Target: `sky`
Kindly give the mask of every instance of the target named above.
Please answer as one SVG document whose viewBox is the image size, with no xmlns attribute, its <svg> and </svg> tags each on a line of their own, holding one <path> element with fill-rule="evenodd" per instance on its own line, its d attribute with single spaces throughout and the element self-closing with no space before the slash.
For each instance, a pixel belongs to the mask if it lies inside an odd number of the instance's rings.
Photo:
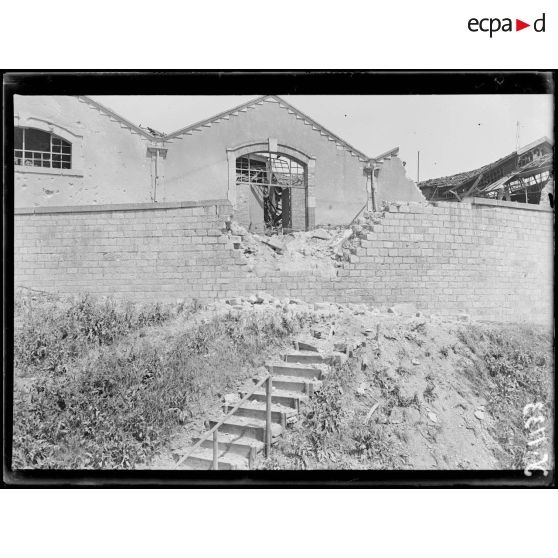
<svg viewBox="0 0 558 558">
<path fill-rule="evenodd" d="M 449 175 L 483 166 L 515 150 L 517 139 L 517 122 L 519 121 L 519 146 L 523 146 L 543 136 L 553 139 L 553 108 L 551 95 L 401 95 L 387 96 L 355 95 L 336 96 L 332 95 L 313 96 L 281 95 L 285 100 L 370 157 L 399 146 L 401 159 L 407 162 L 407 175 L 417 181 L 417 152 L 420 151 L 420 180 Z M 169 133 L 253 99 L 259 96 L 142 96 L 95 96 L 91 97 L 134 123 Z"/>
</svg>

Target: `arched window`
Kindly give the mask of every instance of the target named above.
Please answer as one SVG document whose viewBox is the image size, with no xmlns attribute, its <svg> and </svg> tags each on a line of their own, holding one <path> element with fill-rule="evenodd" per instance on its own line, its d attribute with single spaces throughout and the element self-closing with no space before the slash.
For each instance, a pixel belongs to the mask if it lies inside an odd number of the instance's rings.
<svg viewBox="0 0 558 558">
<path fill-rule="evenodd" d="M 21 166 L 42 167 L 64 169 L 71 169 L 72 149 L 71 143 L 51 133 L 34 128 L 16 127 L 14 131 L 14 164 Z"/>
</svg>

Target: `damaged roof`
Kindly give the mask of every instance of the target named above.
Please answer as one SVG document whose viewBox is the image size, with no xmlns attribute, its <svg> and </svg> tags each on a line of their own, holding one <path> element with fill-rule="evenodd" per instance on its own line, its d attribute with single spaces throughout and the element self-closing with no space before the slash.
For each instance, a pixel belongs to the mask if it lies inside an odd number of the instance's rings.
<svg viewBox="0 0 558 558">
<path fill-rule="evenodd" d="M 552 142 L 545 135 L 543 137 L 518 150 L 511 153 L 493 162 L 473 170 L 459 173 L 452 175 L 422 181 L 418 183 L 419 188 L 445 189 L 444 190 L 457 188 L 464 184 L 497 167 L 519 156 L 528 151 L 544 144 L 552 146 Z"/>
<path fill-rule="evenodd" d="M 144 126 L 141 124 L 138 126 L 153 136 L 158 137 L 164 138 L 165 137 L 165 133 L 154 129 L 148 126 Z"/>
</svg>

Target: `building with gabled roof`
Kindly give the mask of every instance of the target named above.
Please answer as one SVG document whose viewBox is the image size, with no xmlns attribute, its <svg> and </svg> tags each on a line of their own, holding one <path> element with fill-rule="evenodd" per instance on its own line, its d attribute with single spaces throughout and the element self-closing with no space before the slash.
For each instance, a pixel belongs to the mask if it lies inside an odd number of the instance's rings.
<svg viewBox="0 0 558 558">
<path fill-rule="evenodd" d="M 301 230 L 320 225 L 348 224 L 365 206 L 372 210 L 384 201 L 423 201 L 424 197 L 413 181 L 407 178 L 396 147 L 376 157 L 368 156 L 278 96 L 265 95 L 169 134 L 134 124 L 103 105 L 86 96 L 18 96 L 14 97 L 15 127 L 14 161 L 15 165 L 16 207 L 225 200 L 231 203 L 236 220 L 252 230 Z"/>
</svg>

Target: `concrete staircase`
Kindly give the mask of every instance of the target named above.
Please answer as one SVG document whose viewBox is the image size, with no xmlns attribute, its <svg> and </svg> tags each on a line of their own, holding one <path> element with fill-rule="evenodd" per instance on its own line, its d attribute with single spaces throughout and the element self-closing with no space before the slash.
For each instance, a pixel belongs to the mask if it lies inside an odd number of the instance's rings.
<svg viewBox="0 0 558 558">
<path fill-rule="evenodd" d="M 317 352 L 294 350 L 280 356 L 283 360 L 267 363 L 266 367 L 272 377 L 271 411 L 272 429 L 272 444 L 276 442 L 288 425 L 296 421 L 301 408 L 315 392 L 321 388 L 322 381 L 329 371 L 330 358 Z M 244 470 L 252 468 L 265 446 L 266 418 L 266 393 L 265 386 L 261 386 L 218 428 L 218 469 L 223 470 Z M 213 468 L 213 440 L 211 435 L 185 460 L 181 467 L 187 469 L 208 470 Z M 223 409 L 224 415 L 233 410 L 235 405 L 224 405 Z M 216 425 L 223 417 L 209 420 L 209 429 Z M 241 391 L 241 397 L 246 396 L 249 390 Z M 256 384 L 262 378 L 254 377 L 253 380 Z M 193 440 L 194 444 L 202 438 L 198 437 Z"/>
</svg>

